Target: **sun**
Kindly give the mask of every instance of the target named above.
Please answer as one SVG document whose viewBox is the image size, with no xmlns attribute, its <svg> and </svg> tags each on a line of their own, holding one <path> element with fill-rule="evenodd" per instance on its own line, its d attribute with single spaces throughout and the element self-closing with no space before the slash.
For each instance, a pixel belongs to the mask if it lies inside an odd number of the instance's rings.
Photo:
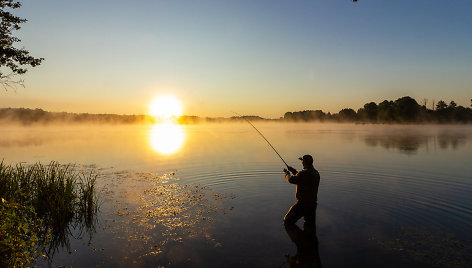
<svg viewBox="0 0 472 268">
<path fill-rule="evenodd" d="M 169 119 L 181 116 L 182 114 L 182 103 L 178 99 L 173 96 L 169 95 L 163 95 L 159 96 L 152 100 L 149 106 L 149 114 L 159 119 Z"/>
</svg>

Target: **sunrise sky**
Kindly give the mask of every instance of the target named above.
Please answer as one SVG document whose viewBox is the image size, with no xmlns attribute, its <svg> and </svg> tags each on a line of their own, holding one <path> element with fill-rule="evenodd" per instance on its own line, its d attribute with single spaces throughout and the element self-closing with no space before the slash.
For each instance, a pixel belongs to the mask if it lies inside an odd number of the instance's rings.
<svg viewBox="0 0 472 268">
<path fill-rule="evenodd" d="M 332 112 L 348 107 L 357 109 L 369 101 L 380 102 L 385 99 L 392 100 L 408 95 L 420 102 L 426 98 L 430 107 L 433 100 L 455 101 L 460 105 L 469 106 L 472 93 L 472 0 L 400 0 L 394 1 L 360 0 L 356 3 L 346 0 L 274 1 L 169 1 L 148 0 L 134 1 L 103 0 L 99 1 L 25 0 L 15 14 L 28 20 L 18 33 L 24 47 L 35 57 L 44 57 L 45 61 L 22 77 L 27 87 L 0 91 L 0 107 L 17 107 L 40 108 L 51 111 L 133 114 L 147 113 L 149 104 L 155 96 L 162 94 L 173 95 L 183 102 L 185 115 L 232 117 L 232 111 L 277 119 L 287 111 L 314 109 Z"/>
</svg>

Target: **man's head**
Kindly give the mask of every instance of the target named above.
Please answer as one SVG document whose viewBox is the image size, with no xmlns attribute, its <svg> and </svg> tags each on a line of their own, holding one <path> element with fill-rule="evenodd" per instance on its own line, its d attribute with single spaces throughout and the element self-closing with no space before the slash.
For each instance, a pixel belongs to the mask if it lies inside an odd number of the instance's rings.
<svg viewBox="0 0 472 268">
<path fill-rule="evenodd" d="M 303 167 L 306 168 L 313 166 L 313 157 L 310 155 L 304 155 L 303 157 L 299 157 L 299 160 L 302 160 Z"/>
</svg>

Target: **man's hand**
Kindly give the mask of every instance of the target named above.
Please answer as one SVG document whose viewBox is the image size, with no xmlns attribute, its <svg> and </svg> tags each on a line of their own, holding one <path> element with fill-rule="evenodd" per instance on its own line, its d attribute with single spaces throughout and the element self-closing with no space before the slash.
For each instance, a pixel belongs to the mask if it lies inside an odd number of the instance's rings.
<svg viewBox="0 0 472 268">
<path fill-rule="evenodd" d="M 283 170 L 286 175 L 289 175 L 291 173 L 286 169 L 284 168 Z"/>
<path fill-rule="evenodd" d="M 296 174 L 298 171 L 294 168 L 290 166 L 288 166 L 287 169 L 294 174 Z"/>
</svg>

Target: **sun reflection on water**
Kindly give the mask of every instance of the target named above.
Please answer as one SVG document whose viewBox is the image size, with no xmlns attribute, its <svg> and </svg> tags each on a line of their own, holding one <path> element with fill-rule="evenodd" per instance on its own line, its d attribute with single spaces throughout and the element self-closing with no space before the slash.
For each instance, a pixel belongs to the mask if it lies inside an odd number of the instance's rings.
<svg viewBox="0 0 472 268">
<path fill-rule="evenodd" d="M 179 151 L 182 147 L 184 143 L 186 136 L 184 131 L 181 125 L 175 124 L 171 122 L 166 122 L 159 124 L 153 125 L 150 132 L 150 144 L 153 150 L 161 154 L 165 154 L 166 155 L 175 153 Z"/>
</svg>

